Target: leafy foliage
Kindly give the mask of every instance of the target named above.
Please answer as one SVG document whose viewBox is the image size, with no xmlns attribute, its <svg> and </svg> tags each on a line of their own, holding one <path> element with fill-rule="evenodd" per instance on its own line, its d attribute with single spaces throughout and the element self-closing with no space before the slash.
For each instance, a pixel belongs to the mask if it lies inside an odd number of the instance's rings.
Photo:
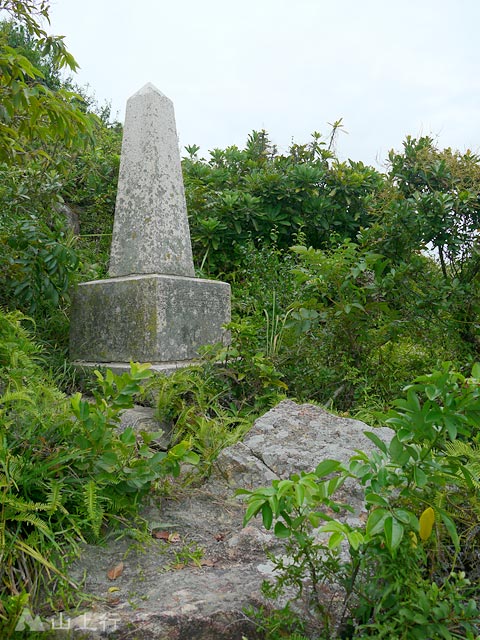
<svg viewBox="0 0 480 640">
<path fill-rule="evenodd" d="M 196 463 L 199 457 L 189 450 L 188 442 L 180 442 L 167 452 L 156 450 L 154 433 L 140 433 L 138 437 L 130 428 L 120 433 L 116 430 L 122 410 L 133 406 L 135 396 L 142 391 L 142 382 L 150 377 L 149 365 L 131 365 L 131 372 L 116 377 L 109 371 L 104 375 L 97 371 L 98 386 L 93 403 L 88 402 L 78 393 L 69 400 L 54 387 L 41 369 L 39 350 L 21 324 L 22 315 L 0 313 L 0 551 L 1 555 L 0 598 L 8 611 L 7 599 L 25 591 L 35 598 L 44 579 L 45 571 L 59 580 L 67 581 L 64 571 L 66 555 L 81 539 L 101 536 L 105 525 L 125 522 L 126 517 L 137 516 L 139 502 L 161 477 L 178 475 L 181 463 Z"/>
<path fill-rule="evenodd" d="M 389 445 L 372 432 L 365 432 L 377 448 L 370 456 L 359 450 L 346 465 L 334 460 L 323 460 L 313 472 L 273 481 L 272 486 L 251 491 L 239 490 L 247 499 L 245 523 L 260 513 L 267 530 L 273 526 L 276 537 L 287 539 L 287 558 L 274 558 L 278 574 L 276 584 L 264 587 L 267 593 L 276 597 L 288 586 L 295 586 L 300 593 L 308 586 L 305 580 L 309 579 L 316 609 L 321 618 L 324 637 L 331 637 L 331 612 L 321 595 L 322 585 L 338 584 L 344 592 L 343 620 L 346 637 L 453 638 L 475 638 L 479 621 L 477 574 L 478 569 L 463 563 L 462 547 L 469 546 L 470 534 L 478 508 L 478 467 L 466 464 L 456 443 L 459 436 L 478 437 L 480 366 L 475 365 L 471 378 L 466 378 L 448 368 L 420 378 L 407 391 L 407 396 L 396 403 L 397 408 L 385 416 L 385 423 L 396 431 Z M 346 506 L 335 501 L 334 493 L 349 477 L 363 486 L 365 505 L 368 515 L 365 525 L 351 526 L 339 516 Z M 345 540 L 350 558 L 344 563 L 338 551 Z"/>
<path fill-rule="evenodd" d="M 8 12 L 18 26 L 4 26 L 0 31 L 1 44 L 0 65 L 0 161 L 23 163 L 33 158 L 53 161 L 52 147 L 59 142 L 67 148 L 86 142 L 93 124 L 92 119 L 78 107 L 78 96 L 62 87 L 55 87 L 54 91 L 45 83 L 45 64 L 41 61 L 48 57 L 52 70 L 51 76 L 64 67 L 75 71 L 77 64 L 73 57 L 67 50 L 61 37 L 48 36 L 40 23 L 40 19 L 48 19 L 48 2 L 31 0 L 3 0 L 0 4 L 0 9 Z M 26 57 L 24 48 L 18 46 L 23 34 L 24 45 L 34 54 Z M 16 36 L 16 42 L 11 42 L 12 36 Z"/>
<path fill-rule="evenodd" d="M 265 131 L 254 132 L 249 135 L 244 151 L 234 146 L 225 150 L 213 149 L 209 162 L 198 158 L 198 146 L 187 147 L 188 156 L 183 165 L 194 252 L 202 269 L 211 274 L 234 272 L 240 266 L 241 246 L 251 240 L 258 246 L 273 244 L 282 250 L 289 247 L 300 230 L 305 234 L 307 242 L 316 247 L 329 246 L 331 234 L 352 238 L 369 220 L 370 200 L 383 183 L 381 175 L 360 163 L 339 163 L 316 131 L 307 145 L 292 145 L 287 155 L 280 155 L 270 142 Z"/>
<path fill-rule="evenodd" d="M 479 357 L 477 240 L 478 160 L 477 156 L 437 150 L 429 138 L 407 139 L 403 153 L 390 152 L 390 170 L 385 176 L 357 163 L 339 163 L 317 133 L 309 145 L 293 145 L 286 156 L 278 154 L 265 132 L 252 132 L 243 151 L 235 147 L 212 151 L 210 161 L 198 160 L 198 147 L 187 147 L 184 169 L 195 254 L 202 274 L 220 274 L 234 283 L 234 321 L 252 325 L 251 340 L 271 358 L 293 396 L 317 401 L 340 410 L 353 410 L 373 420 L 372 409 L 387 407 L 412 377 L 435 366 L 439 361 L 452 360 L 464 368 Z M 288 259 L 286 250 L 293 244 L 294 256 Z M 273 206 L 278 220 L 268 219 Z"/>
<path fill-rule="evenodd" d="M 75 272 L 78 264 L 78 258 L 67 238 L 63 243 L 54 237 L 64 233 L 54 234 L 38 220 L 22 221 L 7 242 L 12 252 L 8 257 L 9 277 L 6 283 L 17 308 L 23 309 L 32 314 L 38 313 L 42 307 L 57 307 L 61 299 L 67 297 L 70 280 L 70 275 Z"/>
<path fill-rule="evenodd" d="M 202 458 L 197 470 L 208 475 L 211 469 L 211 465 L 222 449 L 238 441 L 250 428 L 253 420 L 284 397 L 285 385 L 271 358 L 253 347 L 251 337 L 254 330 L 247 323 L 241 324 L 232 323 L 228 326 L 233 335 L 233 345 L 226 347 L 219 344 L 203 348 L 202 357 L 197 364 L 164 376 L 156 376 L 148 387 L 147 395 L 156 399 L 156 414 L 159 421 L 172 431 L 175 440 L 187 439 Z"/>
<path fill-rule="evenodd" d="M 99 165 L 101 151 L 98 143 L 95 154 L 90 150 L 94 137 L 109 141 L 108 109 L 99 110 L 99 117 L 94 112 L 96 108 L 85 92 L 73 91 L 72 81 L 62 79 L 63 70 L 75 71 L 77 64 L 66 48 L 62 37 L 49 36 L 43 26 L 49 19 L 49 2 L 41 0 L 6 0 L 0 3 L 0 9 L 12 20 L 0 22 L 0 205 L 3 213 L 0 219 L 0 306 L 10 309 L 19 309 L 32 315 L 37 323 L 37 337 L 50 352 L 52 367 L 63 376 L 68 342 L 68 290 L 77 271 L 96 277 L 106 270 L 101 260 L 95 265 L 98 247 L 91 246 L 86 250 L 83 244 L 73 239 L 61 207 L 65 198 L 84 203 L 80 196 L 88 175 L 89 185 L 97 175 L 102 186 L 109 182 L 110 196 L 102 196 L 104 205 L 108 203 L 116 182 L 111 173 L 115 174 L 119 161 L 108 161 L 108 169 L 103 170 Z M 95 156 L 95 162 L 87 162 L 88 158 Z"/>
</svg>

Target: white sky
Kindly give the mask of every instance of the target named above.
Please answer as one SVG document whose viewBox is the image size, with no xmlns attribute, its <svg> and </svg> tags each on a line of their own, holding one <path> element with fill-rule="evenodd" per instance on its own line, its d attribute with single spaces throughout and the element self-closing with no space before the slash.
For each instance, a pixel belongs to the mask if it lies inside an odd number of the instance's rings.
<svg viewBox="0 0 480 640">
<path fill-rule="evenodd" d="M 50 33 L 66 36 L 66 44 L 81 66 L 76 82 L 90 85 L 100 103 L 111 100 L 113 113 L 123 122 L 126 99 L 147 82 L 151 82 L 174 102 L 180 145 L 199 144 L 203 155 L 210 149 L 236 144 L 242 148 L 250 131 L 265 128 L 275 144 L 285 151 L 291 142 L 307 143 L 313 130 L 328 136 L 330 123 L 342 117 L 347 134 L 338 136 L 337 155 L 381 167 L 390 148 L 400 149 L 405 135 L 433 135 L 440 146 L 480 152 L 480 0 L 236 0 L 52 0 Z"/>
</svg>

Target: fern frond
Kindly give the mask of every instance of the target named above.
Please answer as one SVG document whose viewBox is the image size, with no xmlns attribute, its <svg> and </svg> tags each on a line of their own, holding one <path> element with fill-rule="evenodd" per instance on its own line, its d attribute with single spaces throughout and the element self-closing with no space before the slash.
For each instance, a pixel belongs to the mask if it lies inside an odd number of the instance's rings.
<svg viewBox="0 0 480 640">
<path fill-rule="evenodd" d="M 463 465 L 470 475 L 473 484 L 478 490 L 480 487 L 480 446 L 465 441 L 455 440 L 455 441 L 447 443 L 445 447 L 447 455 L 456 458 L 462 458 L 462 463 Z"/>
<path fill-rule="evenodd" d="M 63 482 L 58 480 L 51 480 L 49 484 L 49 490 L 47 496 L 47 500 L 46 504 L 48 505 L 50 513 L 53 513 L 57 510 L 61 510 L 64 514 L 68 514 L 67 509 L 63 505 L 63 495 L 62 497 Z"/>
<path fill-rule="evenodd" d="M 480 445 L 474 445 L 468 442 L 459 440 L 454 440 L 456 441 L 446 443 L 445 449 L 448 455 L 454 457 L 465 457 L 469 462 L 474 460 L 480 462 Z"/>
<path fill-rule="evenodd" d="M 52 531 L 49 527 L 38 515 L 34 514 L 20 514 L 10 519 L 17 522 L 28 523 L 32 525 L 41 532 L 54 543 L 54 535 Z"/>
<path fill-rule="evenodd" d="M 23 391 L 14 391 L 6 390 L 0 397 L 0 405 L 7 405 L 18 402 L 25 402 L 29 404 L 34 405 L 35 401 L 31 394 Z"/>
<path fill-rule="evenodd" d="M 2 498 L 2 503 L 11 509 L 20 513 L 34 513 L 40 511 L 49 511 L 50 509 L 49 504 L 44 503 L 28 501 L 15 494 L 7 493 Z M 15 516 L 9 516 L 7 510 L 7 517 L 14 519 Z"/>
<path fill-rule="evenodd" d="M 99 498 L 97 490 L 98 488 L 96 484 L 92 479 L 85 486 L 83 491 L 84 503 L 89 523 L 95 536 L 98 538 L 104 515 L 104 511 Z"/>
<path fill-rule="evenodd" d="M 119 514 L 123 514 L 131 509 L 134 502 L 134 496 L 130 494 L 115 494 L 111 493 L 108 497 L 108 506 L 109 512 Z"/>
</svg>

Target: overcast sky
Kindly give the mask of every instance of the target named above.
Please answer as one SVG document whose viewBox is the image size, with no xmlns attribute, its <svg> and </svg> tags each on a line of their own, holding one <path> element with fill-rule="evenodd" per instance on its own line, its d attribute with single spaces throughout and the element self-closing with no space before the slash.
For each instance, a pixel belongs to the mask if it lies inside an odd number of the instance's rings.
<svg viewBox="0 0 480 640">
<path fill-rule="evenodd" d="M 292 142 L 307 143 L 313 130 L 328 135 L 328 123 L 342 118 L 347 134 L 338 136 L 337 155 L 381 167 L 390 148 L 400 149 L 405 135 L 433 135 L 440 146 L 480 152 L 480 0 L 235 0 L 52 0 L 50 33 L 66 36 L 66 44 L 81 66 L 76 82 L 90 85 L 100 103 L 111 100 L 113 112 L 123 122 L 126 99 L 147 82 L 151 82 L 174 102 L 180 145 L 200 144 L 203 156 L 210 149 L 232 145 L 243 146 L 250 131 L 264 128 L 282 151 Z"/>
</svg>

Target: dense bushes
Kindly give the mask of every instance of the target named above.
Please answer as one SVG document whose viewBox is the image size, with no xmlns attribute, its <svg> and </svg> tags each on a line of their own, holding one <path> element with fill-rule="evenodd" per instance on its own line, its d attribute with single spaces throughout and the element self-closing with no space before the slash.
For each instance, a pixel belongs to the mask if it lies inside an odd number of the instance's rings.
<svg viewBox="0 0 480 640">
<path fill-rule="evenodd" d="M 154 441 L 157 434 L 143 433 L 137 436 L 130 427 L 120 434 L 116 429 L 121 411 L 132 406 L 135 397 L 142 389 L 142 382 L 151 376 L 147 366 L 132 365 L 131 373 L 118 376 L 97 374 L 98 387 L 91 402 L 84 400 L 79 392 L 68 400 L 45 375 L 39 350 L 22 324 L 24 318 L 19 314 L 0 313 L 0 476 L 1 498 L 0 521 L 0 630 L 14 630 L 16 617 L 26 604 L 26 594 L 35 604 L 41 587 L 45 586 L 45 569 L 60 589 L 70 584 L 65 574 L 69 558 L 82 540 L 99 538 L 106 525 L 128 524 L 126 518 L 137 515 L 140 500 L 161 477 L 179 474 L 180 462 L 197 462 L 197 455 L 190 452 L 187 442 L 180 442 L 168 452 L 156 450 Z"/>
<path fill-rule="evenodd" d="M 310 617 L 309 632 L 317 638 L 333 638 L 332 618 L 340 622 L 341 638 L 470 638 L 478 637 L 480 617 L 478 594 L 480 559 L 478 552 L 478 532 L 480 471 L 478 443 L 480 439 L 480 365 L 474 366 L 472 377 L 466 378 L 446 365 L 440 370 L 417 379 L 382 420 L 396 431 L 390 445 L 385 444 L 374 432 L 365 432 L 377 447 L 369 456 L 359 450 L 345 466 L 334 460 L 321 461 L 315 471 L 273 481 L 272 486 L 251 491 L 238 491 L 248 497 L 245 522 L 260 513 L 267 530 L 274 525 L 275 536 L 287 540 L 287 556 L 273 558 L 277 576 L 273 583 L 264 583 L 265 594 L 276 598 L 292 585 L 308 604 L 305 620 Z M 350 477 L 363 489 L 367 517 L 364 525 L 351 526 L 343 521 L 341 513 L 350 506 L 336 502 L 335 492 Z M 294 619 L 287 609 L 275 633 L 267 634 L 269 639 L 282 637 L 282 624 L 292 626 Z M 330 603 L 324 592 L 333 589 L 336 596 Z M 306 628 L 299 623 L 297 629 Z"/>
<path fill-rule="evenodd" d="M 272 244 L 283 251 L 293 244 L 300 231 L 308 243 L 316 247 L 331 245 L 331 235 L 341 238 L 354 238 L 359 229 L 368 224 L 370 200 L 383 185 L 382 175 L 360 163 L 339 163 L 316 132 L 310 144 L 292 146 L 287 155 L 280 155 L 271 144 L 265 131 L 251 133 L 244 150 L 233 147 L 212 150 L 209 161 L 198 159 L 198 147 L 187 147 L 189 155 L 184 161 L 184 173 L 188 208 L 190 216 L 194 253 L 200 268 L 211 274 L 235 272 L 241 264 L 242 246 L 251 241 L 258 247 Z"/>
</svg>

